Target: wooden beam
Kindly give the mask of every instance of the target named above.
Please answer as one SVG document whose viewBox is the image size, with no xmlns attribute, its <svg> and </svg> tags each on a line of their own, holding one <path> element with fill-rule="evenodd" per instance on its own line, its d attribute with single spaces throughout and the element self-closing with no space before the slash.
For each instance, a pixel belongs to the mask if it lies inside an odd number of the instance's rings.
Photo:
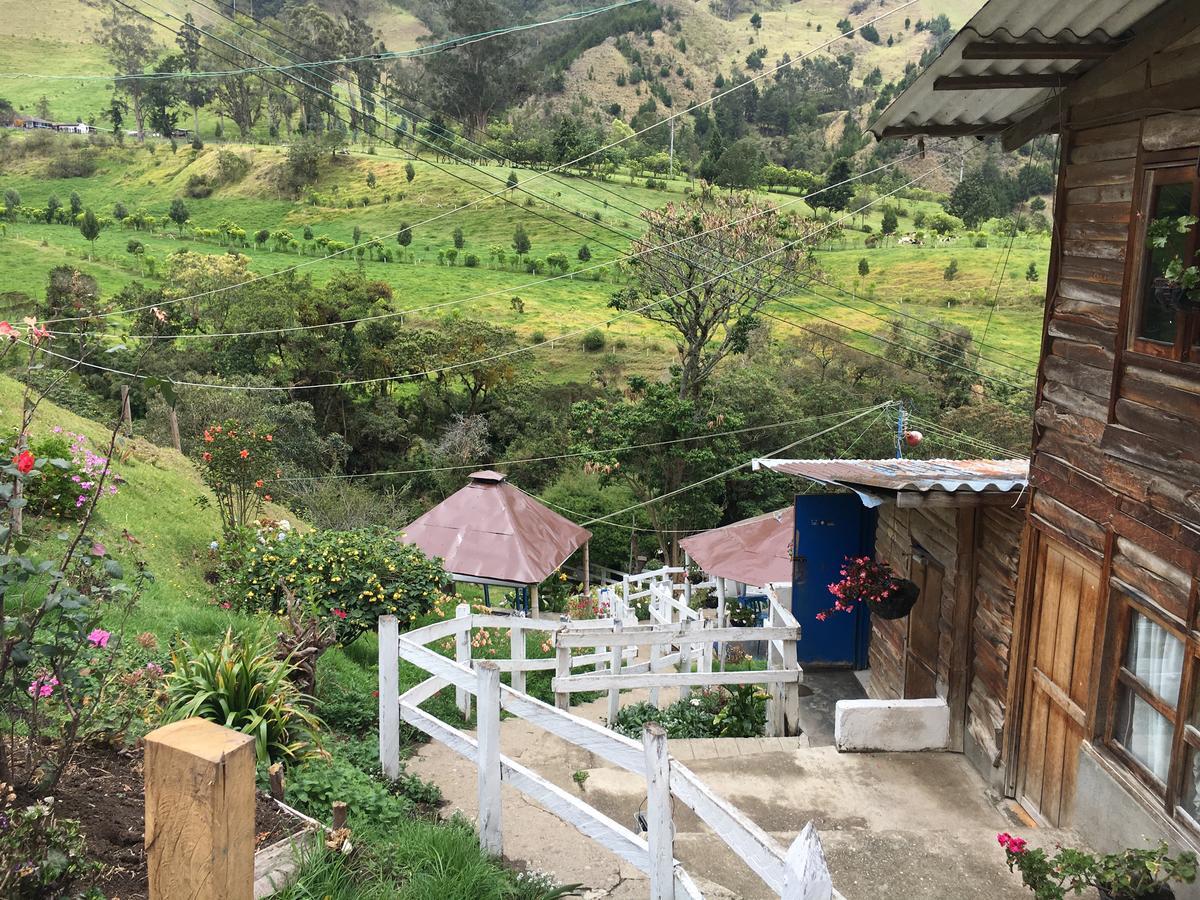
<svg viewBox="0 0 1200 900">
<path fill-rule="evenodd" d="M 1006 43 L 983 41 L 967 43 L 962 52 L 962 58 L 969 60 L 1065 60 L 1106 59 L 1122 47 L 1123 43 L 1090 44 L 1053 42 L 1049 43 Z"/>
<path fill-rule="evenodd" d="M 1057 73 L 1032 74 L 1028 73 L 1015 73 L 1011 74 L 957 75 L 938 77 L 934 82 L 934 91 L 968 90 L 989 90 L 1038 89 L 1064 87 L 1071 83 L 1075 76 Z"/>
<path fill-rule="evenodd" d="M 1013 123 L 1005 122 L 972 124 L 967 123 L 957 124 L 944 124 L 930 123 L 922 125 L 903 125 L 886 127 L 880 134 L 881 139 L 914 137 L 915 136 L 942 137 L 980 137 L 1001 134 L 1011 127 Z"/>
</svg>

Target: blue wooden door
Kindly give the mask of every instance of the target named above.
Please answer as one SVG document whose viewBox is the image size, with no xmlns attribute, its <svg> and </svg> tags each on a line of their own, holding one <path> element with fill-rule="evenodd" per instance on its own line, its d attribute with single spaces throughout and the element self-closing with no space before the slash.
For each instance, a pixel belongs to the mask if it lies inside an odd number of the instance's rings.
<svg viewBox="0 0 1200 900">
<path fill-rule="evenodd" d="M 870 616 L 864 611 L 830 614 L 825 621 L 816 620 L 816 614 L 832 606 L 834 600 L 827 587 L 840 578 L 839 571 L 846 556 L 870 554 L 873 542 L 874 512 L 865 508 L 857 495 L 852 494 L 798 495 L 795 500 L 795 519 L 792 608 L 802 630 L 797 654 L 802 665 L 866 667 Z"/>
</svg>

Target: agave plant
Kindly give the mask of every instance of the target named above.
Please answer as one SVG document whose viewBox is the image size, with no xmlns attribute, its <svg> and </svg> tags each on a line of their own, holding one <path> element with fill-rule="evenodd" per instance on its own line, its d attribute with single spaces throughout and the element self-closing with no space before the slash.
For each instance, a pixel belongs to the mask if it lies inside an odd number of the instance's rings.
<svg viewBox="0 0 1200 900">
<path fill-rule="evenodd" d="M 274 658 L 272 642 L 262 634 L 250 635 L 236 641 L 229 629 L 214 649 L 198 649 L 185 643 L 172 656 L 174 670 L 167 678 L 168 705 L 167 721 L 199 716 L 255 738 L 259 762 L 296 761 L 320 754 L 316 735 L 324 723 L 311 711 L 312 699 L 297 688 L 290 677 L 294 668 L 291 663 Z"/>
</svg>

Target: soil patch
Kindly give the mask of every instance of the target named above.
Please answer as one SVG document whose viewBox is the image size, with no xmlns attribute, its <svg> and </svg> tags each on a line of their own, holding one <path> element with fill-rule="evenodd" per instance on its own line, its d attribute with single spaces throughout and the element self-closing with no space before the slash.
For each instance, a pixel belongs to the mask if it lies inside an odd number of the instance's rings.
<svg viewBox="0 0 1200 900">
<path fill-rule="evenodd" d="M 98 886 L 112 900 L 143 900 L 148 896 L 147 869 L 144 848 L 144 805 L 143 754 L 141 748 L 117 750 L 106 746 L 81 747 L 55 795 L 58 816 L 78 820 L 91 856 L 105 864 L 105 873 Z M 304 824 L 282 812 L 266 794 L 258 790 L 256 797 L 255 849 L 268 846 L 301 830 Z"/>
</svg>

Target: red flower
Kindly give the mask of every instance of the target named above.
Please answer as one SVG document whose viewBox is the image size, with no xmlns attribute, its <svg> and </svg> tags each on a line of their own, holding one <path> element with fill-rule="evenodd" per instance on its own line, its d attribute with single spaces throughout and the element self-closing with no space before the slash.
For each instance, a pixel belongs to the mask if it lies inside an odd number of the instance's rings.
<svg viewBox="0 0 1200 900">
<path fill-rule="evenodd" d="M 248 449 L 242 449 L 239 454 L 242 459 L 247 459 L 250 455 Z"/>
<path fill-rule="evenodd" d="M 341 609 L 335 608 L 331 610 L 332 614 L 338 618 L 343 620 L 347 618 L 347 613 Z"/>
<path fill-rule="evenodd" d="M 13 462 L 17 467 L 18 471 L 23 474 L 27 474 L 33 470 L 35 463 L 35 457 L 30 451 L 24 450 L 13 458 Z"/>
<path fill-rule="evenodd" d="M 270 434 L 268 434 L 264 436 L 264 438 L 267 442 L 272 442 L 274 437 Z"/>
<path fill-rule="evenodd" d="M 264 494 L 264 498 L 263 499 L 268 502 L 269 502 L 273 499 L 272 498 L 270 494 Z"/>
<path fill-rule="evenodd" d="M 255 481 L 255 487 L 257 488 L 261 488 L 264 486 L 264 482 L 260 479 Z"/>
<path fill-rule="evenodd" d="M 202 455 L 203 461 L 207 462 L 211 461 L 212 457 L 210 452 L 205 451 Z"/>
<path fill-rule="evenodd" d="M 210 431 L 206 430 L 204 433 L 204 440 L 207 442 L 213 442 L 214 439 Z"/>
</svg>

